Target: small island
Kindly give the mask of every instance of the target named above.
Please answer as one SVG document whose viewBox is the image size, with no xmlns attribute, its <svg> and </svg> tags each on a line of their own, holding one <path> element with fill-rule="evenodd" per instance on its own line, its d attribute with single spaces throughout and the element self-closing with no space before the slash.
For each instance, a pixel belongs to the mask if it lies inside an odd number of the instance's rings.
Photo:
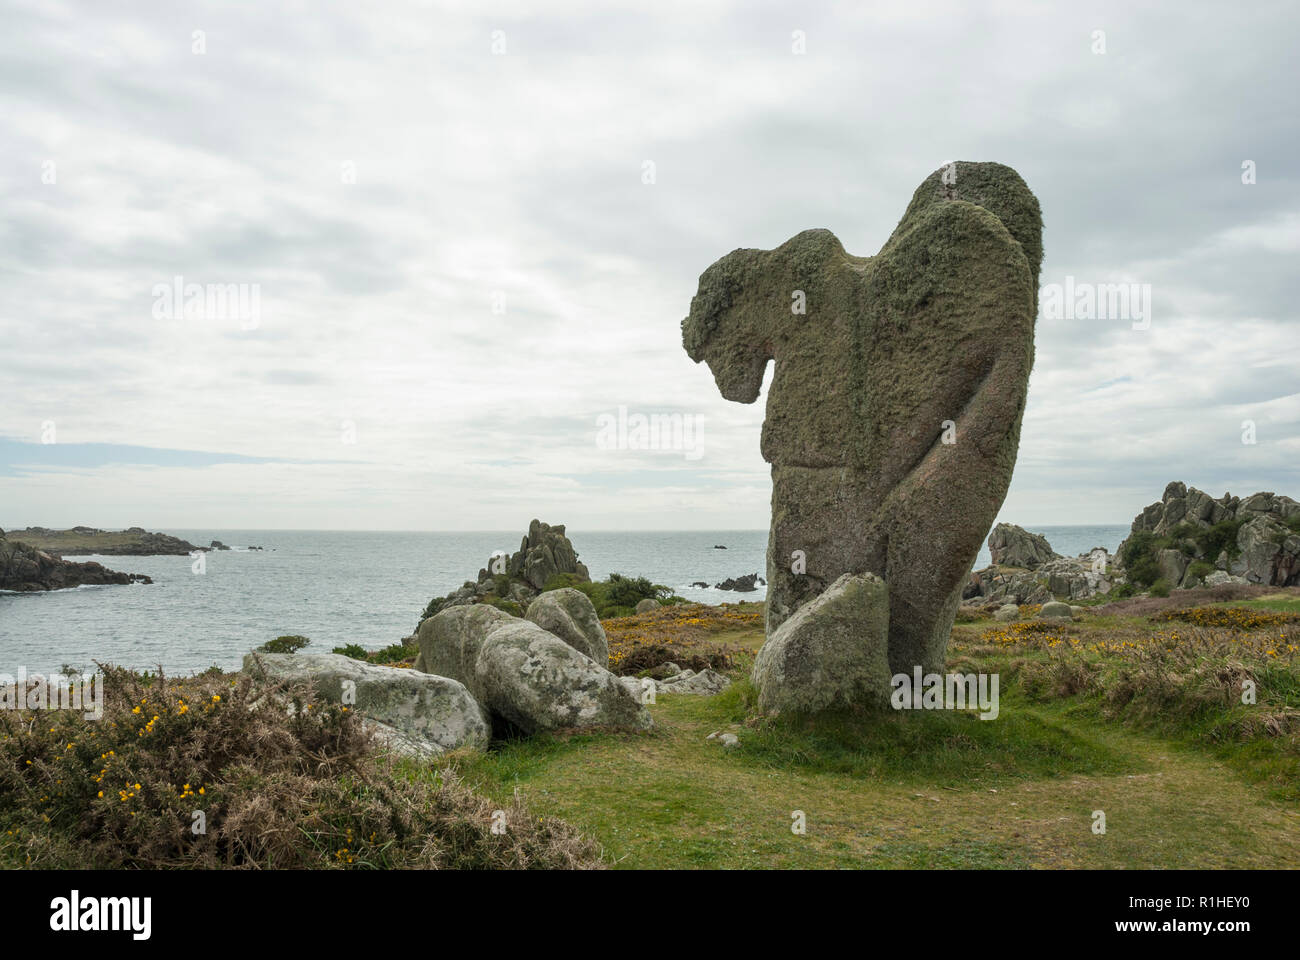
<svg viewBox="0 0 1300 960">
<path fill-rule="evenodd" d="M 78 526 L 65 530 L 54 530 L 33 525 L 23 530 L 10 531 L 9 537 L 57 557 L 68 555 L 117 555 L 140 556 L 163 555 L 187 555 L 199 550 L 210 549 L 196 546 L 183 539 L 161 533 L 149 532 L 138 526 L 121 531 L 108 531 L 86 526 Z"/>
</svg>

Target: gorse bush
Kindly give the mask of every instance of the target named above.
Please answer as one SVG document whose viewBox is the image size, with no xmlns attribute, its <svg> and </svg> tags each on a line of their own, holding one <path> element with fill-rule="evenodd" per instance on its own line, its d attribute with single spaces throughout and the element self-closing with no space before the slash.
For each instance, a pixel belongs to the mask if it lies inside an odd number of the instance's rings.
<svg viewBox="0 0 1300 960">
<path fill-rule="evenodd" d="M 629 577 L 613 572 L 605 581 L 595 582 L 580 581 L 574 574 L 561 574 L 550 578 L 544 586 L 544 592 L 567 587 L 576 589 L 588 596 L 601 619 L 634 615 L 636 604 L 645 599 L 656 599 L 662 604 L 674 604 L 684 602 L 681 598 L 672 594 L 671 588 L 653 583 L 644 577 Z"/>
<path fill-rule="evenodd" d="M 206 675 L 176 681 L 160 676 L 149 684 L 130 671 L 107 666 L 103 671 L 104 713 L 99 722 L 72 711 L 3 711 L 0 723 L 0 865 L 68 869 L 261 867 L 268 868 L 404 867 L 443 868 L 579 867 L 599 865 L 598 850 L 564 822 L 530 815 L 517 797 L 505 810 L 507 832 L 492 834 L 494 804 L 470 791 L 448 774 L 412 773 L 379 753 L 353 711 L 314 700 L 309 690 Z"/>
<path fill-rule="evenodd" d="M 293 653 L 311 643 L 308 638 L 298 635 L 285 635 L 266 642 L 258 648 L 263 652 L 277 654 L 288 654 Z"/>
</svg>

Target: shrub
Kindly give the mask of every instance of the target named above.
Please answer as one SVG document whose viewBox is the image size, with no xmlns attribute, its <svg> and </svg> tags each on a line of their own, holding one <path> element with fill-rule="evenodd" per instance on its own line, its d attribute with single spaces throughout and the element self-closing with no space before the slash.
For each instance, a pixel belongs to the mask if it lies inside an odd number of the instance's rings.
<svg viewBox="0 0 1300 960">
<path fill-rule="evenodd" d="M 1206 560 L 1196 560 L 1188 566 L 1188 573 L 1192 576 L 1202 580 L 1215 570 L 1214 564 Z"/>
<path fill-rule="evenodd" d="M 1148 531 L 1140 531 L 1131 535 L 1125 543 L 1121 555 L 1128 579 L 1132 583 L 1145 587 L 1150 586 L 1160 575 L 1155 560 L 1155 555 L 1165 542 Z"/>
<path fill-rule="evenodd" d="M 368 661 L 370 652 L 359 645 L 354 643 L 350 643 L 343 646 L 333 648 L 332 652 L 336 654 L 340 654 L 357 660 Z"/>
<path fill-rule="evenodd" d="M 1167 579 L 1159 578 L 1151 585 L 1149 591 L 1152 597 L 1168 597 L 1170 593 L 1170 585 Z"/>
<path fill-rule="evenodd" d="M 262 644 L 258 649 L 263 652 L 277 654 L 286 654 L 293 653 L 305 646 L 309 645 L 311 641 L 307 638 L 299 635 L 284 635 Z"/>
<path fill-rule="evenodd" d="M 308 689 L 203 675 L 178 681 L 160 676 L 149 686 L 131 671 L 106 666 L 103 671 L 104 712 L 101 721 L 87 720 L 80 711 L 0 711 L 0 867 L 111 869 L 250 867 L 257 868 L 486 868 L 599 866 L 598 849 L 562 821 L 530 815 L 516 795 L 513 804 L 495 804 L 469 790 L 449 773 L 421 773 L 378 752 L 353 711 L 314 700 Z M 504 807 L 510 830 L 503 836 L 492 835 L 493 809 Z M 205 831 L 194 833 L 195 811 L 203 812 Z"/>
<path fill-rule="evenodd" d="M 517 617 L 521 617 L 525 614 L 521 605 L 515 601 L 495 596 L 489 594 L 479 598 L 478 602 L 492 606 Z"/>
</svg>

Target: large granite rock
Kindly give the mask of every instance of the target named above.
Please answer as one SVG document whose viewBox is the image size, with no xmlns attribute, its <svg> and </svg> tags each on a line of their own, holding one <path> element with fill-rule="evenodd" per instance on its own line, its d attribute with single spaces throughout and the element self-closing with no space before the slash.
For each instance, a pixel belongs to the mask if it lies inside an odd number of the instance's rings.
<svg viewBox="0 0 1300 960">
<path fill-rule="evenodd" d="M 1226 493 L 1218 498 L 1178 481 L 1167 484 L 1161 500 L 1146 507 L 1133 521 L 1129 539 L 1141 533 L 1174 540 L 1175 546 L 1163 548 L 1154 558 L 1161 576 L 1173 586 L 1193 587 L 1202 581 L 1189 570 L 1192 560 L 1204 560 L 1231 577 L 1249 583 L 1273 586 L 1300 585 L 1300 501 L 1270 492 L 1259 492 L 1243 498 Z M 1228 543 L 1207 551 L 1207 543 L 1222 544 L 1222 538 L 1208 538 L 1204 535 L 1216 527 L 1223 531 Z M 1203 582 L 1208 585 L 1238 581 L 1206 575 Z M 1121 556 L 1129 540 L 1120 546 Z"/>
<path fill-rule="evenodd" d="M 415 669 L 458 679 L 493 715 L 528 733 L 562 727 L 649 727 L 651 718 L 605 666 L 570 644 L 566 639 L 532 621 L 517 618 L 486 604 L 451 607 L 422 622 L 417 635 L 418 654 Z M 562 597 L 538 610 L 538 619 L 553 624 L 587 647 L 605 643 L 605 662 L 608 658 L 607 642 L 593 610 L 586 611 L 571 598 Z M 600 631 L 598 640 L 591 631 L 593 622 Z M 569 591 L 587 600 L 579 591 Z"/>
<path fill-rule="evenodd" d="M 474 604 L 453 606 L 422 622 L 416 635 L 416 644 L 419 650 L 413 670 L 454 678 L 467 686 L 474 695 L 481 698 L 482 690 L 476 675 L 475 666 L 481 644 L 491 630 L 500 625 L 518 619 L 488 604 Z"/>
<path fill-rule="evenodd" d="M 643 729 L 651 727 L 651 717 L 639 700 L 610 672 L 554 635 L 529 621 L 515 620 L 495 627 L 481 644 L 475 669 L 488 708 L 526 733 L 565 728 L 616 727 Z"/>
<path fill-rule="evenodd" d="M 608 667 L 609 650 L 607 638 L 594 605 L 584 593 L 572 588 L 563 588 L 542 593 L 528 607 L 526 618 L 559 638 L 603 667 Z M 637 612 L 642 612 L 638 603 Z M 655 607 L 659 604 L 651 599 Z"/>
<path fill-rule="evenodd" d="M 348 704 L 370 723 L 377 734 L 393 749 L 403 753 L 429 756 L 460 748 L 481 749 L 487 747 L 491 731 L 489 716 L 461 682 L 442 676 L 368 663 L 337 654 L 271 654 L 258 652 L 246 655 L 242 670 L 252 676 L 276 682 L 308 682 L 326 702 Z"/>
<path fill-rule="evenodd" d="M 760 449 L 772 466 L 773 492 L 767 570 L 767 626 L 769 639 L 799 609 L 847 573 L 880 575 L 889 589 L 888 655 L 895 672 L 940 671 L 964 580 L 1005 495 L 1014 464 L 1032 359 L 1038 269 L 1042 257 L 1040 205 L 1014 170 L 995 163 L 962 163 L 935 172 L 921 184 L 893 234 L 876 257 L 853 257 L 828 230 L 807 230 L 773 250 L 737 249 L 706 269 L 682 327 L 684 348 L 693 361 L 707 363 L 724 398 L 750 404 L 758 397 L 768 361 L 775 361 Z"/>
<path fill-rule="evenodd" d="M 878 576 L 844 574 L 822 594 L 805 604 L 771 633 L 755 658 L 751 678 L 759 693 L 758 707 L 765 713 L 812 713 L 831 708 L 889 703 L 891 671 L 889 652 L 889 594 L 885 584 Z"/>
<path fill-rule="evenodd" d="M 1043 535 L 1031 533 L 1014 524 L 1001 523 L 994 527 L 988 538 L 992 564 L 1002 566 L 1019 567 L 1032 570 L 1051 560 L 1059 558 Z"/>
</svg>

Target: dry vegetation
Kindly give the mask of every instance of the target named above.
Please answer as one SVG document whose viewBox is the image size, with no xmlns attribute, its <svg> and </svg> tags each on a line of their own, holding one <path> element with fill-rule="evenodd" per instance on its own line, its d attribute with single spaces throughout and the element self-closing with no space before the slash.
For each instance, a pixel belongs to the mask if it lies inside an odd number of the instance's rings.
<svg viewBox="0 0 1300 960">
<path fill-rule="evenodd" d="M 531 814 L 517 797 L 499 806 L 472 792 L 446 770 L 410 777 L 380 753 L 348 709 L 311 700 L 307 691 L 258 687 L 247 678 L 212 673 L 177 681 L 105 667 L 105 711 L 101 720 L 88 720 L 75 711 L 4 711 L 0 726 L 0 865 L 40 868 L 158 868 L 162 867 L 327 868 L 385 867 L 456 868 L 586 867 L 601 864 L 598 847 L 562 821 Z M 507 832 L 492 834 L 493 813 L 502 806 Z M 204 832 L 194 832 L 195 810 L 204 812 Z"/>
<path fill-rule="evenodd" d="M 681 604 L 660 608 L 640 615 L 602 620 L 609 643 L 611 671 L 624 675 L 637 675 L 649 672 L 669 662 L 697 671 L 705 669 L 726 670 L 733 666 L 736 656 L 743 651 L 738 645 L 728 642 L 728 635 L 762 629 L 763 621 L 762 606 L 752 604 L 711 606 L 700 604 Z"/>
</svg>

